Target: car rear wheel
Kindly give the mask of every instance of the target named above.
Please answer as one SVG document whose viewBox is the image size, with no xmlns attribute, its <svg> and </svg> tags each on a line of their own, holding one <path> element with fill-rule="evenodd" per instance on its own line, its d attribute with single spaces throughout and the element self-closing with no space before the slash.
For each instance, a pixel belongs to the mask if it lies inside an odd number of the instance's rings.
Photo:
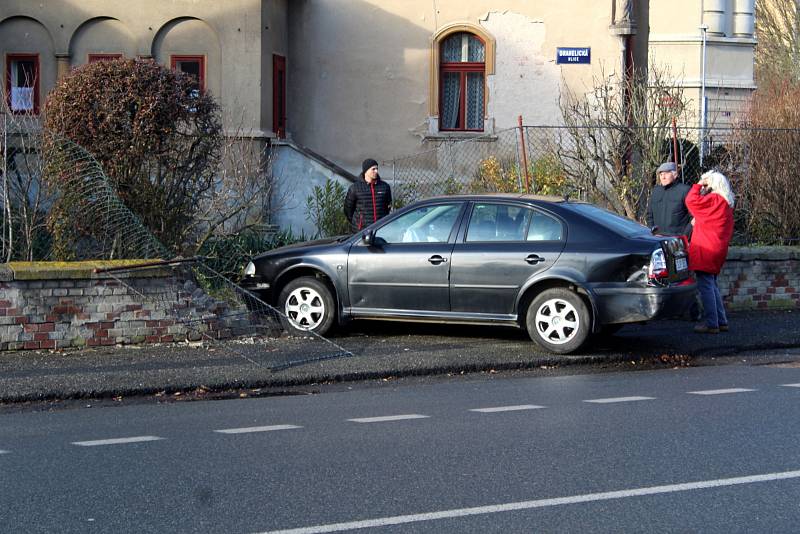
<svg viewBox="0 0 800 534">
<path fill-rule="evenodd" d="M 573 352 L 582 346 L 588 336 L 590 328 L 590 319 L 588 309 L 582 298 L 574 292 L 565 288 L 553 288 L 544 291 L 535 297 L 529 306 L 526 317 L 526 325 L 529 336 L 538 344 L 547 350 L 556 353 L 564 354 Z"/>
<path fill-rule="evenodd" d="M 335 303 L 331 291 L 326 285 L 315 278 L 309 277 L 302 277 L 292 281 L 282 289 L 279 299 L 279 308 L 282 313 L 281 321 L 286 331 L 293 334 L 301 334 L 312 332 L 323 335 L 330 331 L 334 323 L 335 313 Z"/>
</svg>

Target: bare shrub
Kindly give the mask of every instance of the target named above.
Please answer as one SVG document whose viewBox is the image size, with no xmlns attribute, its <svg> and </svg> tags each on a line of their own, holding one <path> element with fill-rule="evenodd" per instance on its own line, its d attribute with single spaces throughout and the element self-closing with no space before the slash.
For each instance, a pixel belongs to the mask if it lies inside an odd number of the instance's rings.
<svg viewBox="0 0 800 534">
<path fill-rule="evenodd" d="M 46 129 L 71 140 L 88 151 L 102 167 L 123 203 L 134 212 L 158 239 L 170 249 L 185 253 L 187 235 L 194 216 L 203 204 L 202 198 L 213 191 L 222 142 L 218 105 L 209 93 L 198 91 L 196 79 L 149 61 L 116 60 L 85 64 L 63 77 L 49 95 L 46 103 L 44 125 Z M 53 166 L 47 178 L 58 186 L 59 170 Z M 59 223 L 52 226 L 56 239 L 69 242 L 72 238 L 61 239 Z M 60 249 L 65 252 L 72 246 L 65 242 Z M 69 207 L 61 206 L 60 215 L 68 213 Z M 70 195 L 63 195 L 63 203 Z"/>
<path fill-rule="evenodd" d="M 648 80 L 638 79 L 619 80 L 617 76 L 597 76 L 587 94 L 580 95 L 568 90 L 562 93 L 560 100 L 561 113 L 566 127 L 566 134 L 558 153 L 566 173 L 588 199 L 633 219 L 644 220 L 644 215 L 654 181 L 654 170 L 668 156 L 664 152 L 665 142 L 670 136 L 672 119 L 686 114 L 686 102 L 681 88 L 666 69 L 651 65 Z"/>
<path fill-rule="evenodd" d="M 0 261 L 22 260 L 31 261 L 49 254 L 50 238 L 47 229 L 47 212 L 53 200 L 51 193 L 42 181 L 42 160 L 40 156 L 41 138 L 41 128 L 38 118 L 31 113 L 12 113 L 8 106 L 8 101 L 4 97 L 0 106 L 0 152 L 3 158 L 0 170 L 2 177 L 2 191 L 0 195 L 2 202 L 2 214 L 0 228 Z"/>
<path fill-rule="evenodd" d="M 736 131 L 735 146 L 739 148 L 733 172 L 743 169 L 747 169 L 747 181 L 736 191 L 747 208 L 746 227 L 753 241 L 769 244 L 790 244 L 800 238 L 800 189 L 797 185 L 797 170 L 800 166 L 800 88 L 800 82 L 766 83 L 754 93 L 744 127 Z"/>
</svg>

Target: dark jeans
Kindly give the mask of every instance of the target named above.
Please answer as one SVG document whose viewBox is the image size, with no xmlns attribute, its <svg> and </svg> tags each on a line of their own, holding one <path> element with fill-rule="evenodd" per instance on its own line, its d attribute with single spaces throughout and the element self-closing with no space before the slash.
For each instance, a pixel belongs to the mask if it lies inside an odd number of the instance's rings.
<svg viewBox="0 0 800 534">
<path fill-rule="evenodd" d="M 717 281 L 717 275 L 699 271 L 695 271 L 697 285 L 703 307 L 703 318 L 706 325 L 710 328 L 717 328 L 721 325 L 727 325 L 728 323 Z"/>
</svg>

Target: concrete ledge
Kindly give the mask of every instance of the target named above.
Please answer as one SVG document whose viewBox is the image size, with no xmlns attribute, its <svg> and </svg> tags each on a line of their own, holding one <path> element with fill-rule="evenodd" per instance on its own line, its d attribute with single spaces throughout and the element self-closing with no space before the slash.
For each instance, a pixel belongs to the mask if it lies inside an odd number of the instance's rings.
<svg viewBox="0 0 800 534">
<path fill-rule="evenodd" d="M 95 269 L 101 269 L 127 267 L 133 267 L 153 262 L 153 260 L 136 259 L 132 260 L 99 260 L 68 262 L 12 262 L 5 264 L 0 264 L 0 281 L 80 279 L 127 278 L 134 272 L 136 277 L 163 277 L 171 274 L 169 269 L 164 267 L 150 267 L 137 269 L 133 271 L 117 271 L 112 275 L 105 273 L 94 273 Z"/>
<path fill-rule="evenodd" d="M 727 261 L 752 261 L 756 260 L 763 261 L 775 261 L 796 260 L 800 259 L 800 247 L 780 246 L 762 246 L 758 247 L 730 247 L 727 256 Z"/>
</svg>

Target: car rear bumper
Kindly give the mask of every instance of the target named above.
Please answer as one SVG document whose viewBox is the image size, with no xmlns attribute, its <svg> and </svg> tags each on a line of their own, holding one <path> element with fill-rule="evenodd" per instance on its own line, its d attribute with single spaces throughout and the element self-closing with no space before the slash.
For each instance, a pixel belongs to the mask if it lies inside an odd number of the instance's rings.
<svg viewBox="0 0 800 534">
<path fill-rule="evenodd" d="M 677 285 L 669 287 L 610 287 L 606 286 L 593 288 L 597 313 L 596 325 L 631 323 L 681 315 L 687 311 L 695 299 L 696 291 L 696 284 L 692 282 L 681 285 Z"/>
</svg>

